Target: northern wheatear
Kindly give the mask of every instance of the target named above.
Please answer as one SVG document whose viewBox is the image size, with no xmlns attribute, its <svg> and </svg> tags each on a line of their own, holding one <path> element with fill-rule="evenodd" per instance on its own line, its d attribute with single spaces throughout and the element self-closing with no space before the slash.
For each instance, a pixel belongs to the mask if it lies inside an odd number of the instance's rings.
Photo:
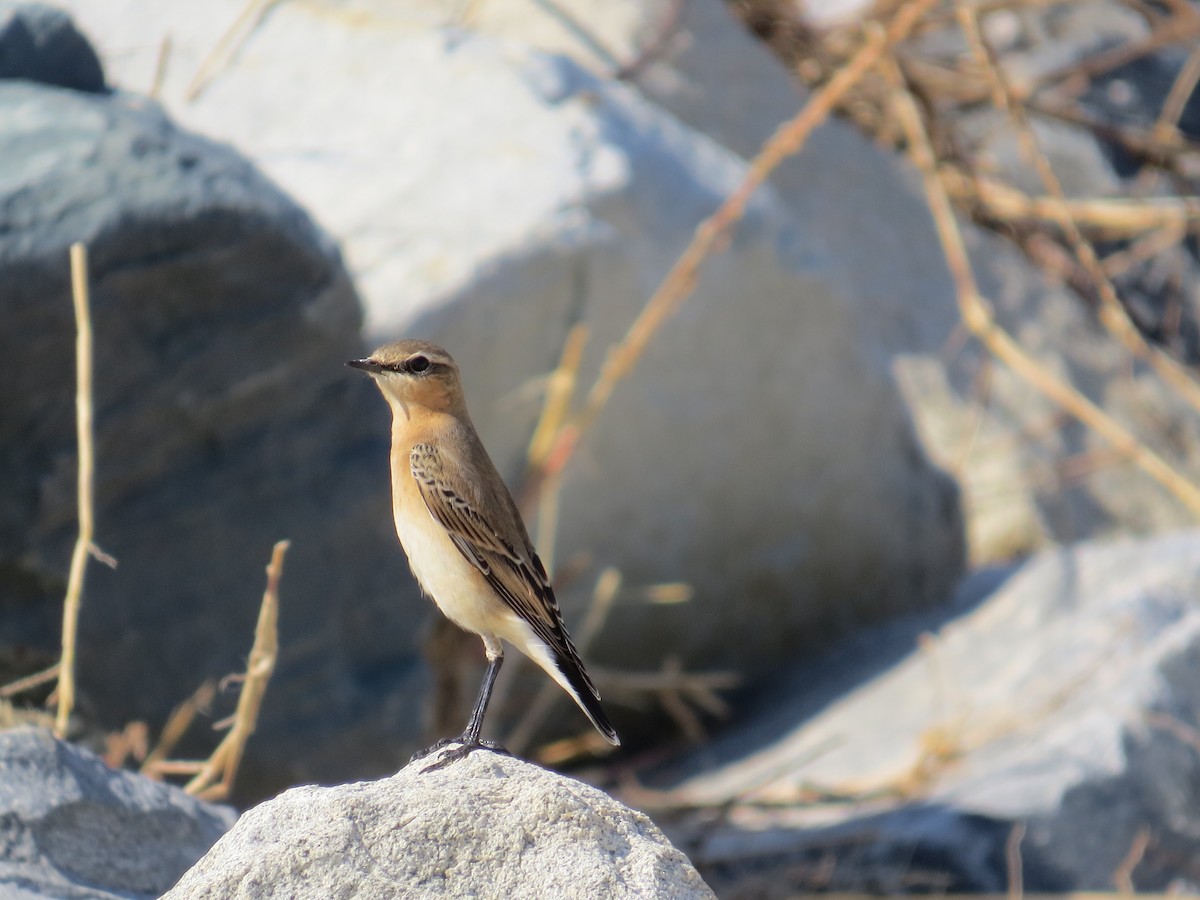
<svg viewBox="0 0 1200 900">
<path fill-rule="evenodd" d="M 613 746 L 621 743 L 600 703 L 600 699 L 566 630 L 549 579 L 531 543 L 513 499 L 489 457 L 469 418 L 457 366 L 446 350 L 425 341 L 405 340 L 383 346 L 368 357 L 346 363 L 371 374 L 392 411 L 391 479 L 395 528 L 419 585 L 453 623 L 482 638 L 488 663 L 477 701 L 462 737 L 441 741 L 418 757 L 449 743 L 460 744 L 428 768 L 439 768 L 482 746 L 497 748 L 479 740 L 482 723 L 503 658 L 503 640 L 518 648 L 568 692 L 598 730 Z"/>
</svg>

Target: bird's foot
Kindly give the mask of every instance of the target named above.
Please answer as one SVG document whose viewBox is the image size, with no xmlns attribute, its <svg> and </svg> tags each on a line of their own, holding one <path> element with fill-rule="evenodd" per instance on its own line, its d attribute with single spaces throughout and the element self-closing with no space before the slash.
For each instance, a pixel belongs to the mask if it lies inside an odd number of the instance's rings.
<svg viewBox="0 0 1200 900">
<path fill-rule="evenodd" d="M 410 759 L 410 763 L 444 750 L 433 762 L 421 769 L 422 773 L 441 769 L 467 756 L 473 751 L 482 749 L 501 754 L 509 755 L 508 751 L 498 743 L 462 735 L 458 737 L 443 739 L 428 748 L 413 755 Z"/>
<path fill-rule="evenodd" d="M 426 757 L 435 752 L 453 744 L 462 742 L 463 738 L 455 736 L 441 739 L 430 746 L 413 754 L 409 760 L 410 764 Z"/>
</svg>

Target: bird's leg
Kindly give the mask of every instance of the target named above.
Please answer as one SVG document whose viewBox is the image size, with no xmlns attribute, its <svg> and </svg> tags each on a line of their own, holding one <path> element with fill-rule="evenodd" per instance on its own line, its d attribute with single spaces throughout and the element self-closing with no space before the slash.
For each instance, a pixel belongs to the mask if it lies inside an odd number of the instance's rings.
<svg viewBox="0 0 1200 900">
<path fill-rule="evenodd" d="M 484 641 L 488 664 L 480 691 L 463 734 L 456 738 L 444 739 L 431 747 L 413 756 L 410 762 L 450 745 L 454 745 L 452 749 L 440 755 L 436 761 L 421 770 L 426 772 L 442 768 L 466 756 L 476 749 L 487 749 L 494 752 L 507 753 L 505 749 L 497 743 L 480 739 L 483 719 L 489 704 L 495 681 L 503 661 L 503 647 L 498 639 L 485 637 Z"/>
</svg>

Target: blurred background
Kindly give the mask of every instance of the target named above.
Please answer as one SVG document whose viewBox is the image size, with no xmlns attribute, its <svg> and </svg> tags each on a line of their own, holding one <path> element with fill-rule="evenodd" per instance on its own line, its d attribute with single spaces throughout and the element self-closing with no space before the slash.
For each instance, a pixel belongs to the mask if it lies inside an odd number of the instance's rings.
<svg viewBox="0 0 1200 900">
<path fill-rule="evenodd" d="M 200 718 L 171 752 L 204 757 L 238 696 L 222 677 L 245 669 L 272 544 L 292 541 L 279 589 L 279 656 L 232 798 L 244 806 L 298 783 L 379 777 L 464 721 L 484 664 L 478 643 L 442 623 L 414 586 L 391 525 L 386 404 L 342 362 L 400 336 L 434 339 L 460 361 L 474 422 L 524 510 L 570 626 L 627 746 L 614 758 L 563 694 L 527 667 L 507 665 L 487 725 L 514 752 L 579 773 L 653 816 L 723 897 L 774 897 L 809 891 L 1200 890 L 1200 414 L 1200 269 L 1200 5 L 1188 0 L 984 0 L 820 3 L 797 0 L 302 0 L 72 0 L 55 5 L 0 2 L 0 458 L 0 683 L 54 665 L 76 521 L 75 369 L 68 245 L 87 244 L 95 341 L 96 545 L 118 564 L 90 566 L 80 626 L 75 737 L 127 766 L 142 763 L 181 704 Z M 49 686 L 2 701 L 13 721 L 39 717 Z M 738 206 L 741 187 L 769 167 L 769 180 Z M 778 133 L 786 159 L 759 152 Z"/>
</svg>

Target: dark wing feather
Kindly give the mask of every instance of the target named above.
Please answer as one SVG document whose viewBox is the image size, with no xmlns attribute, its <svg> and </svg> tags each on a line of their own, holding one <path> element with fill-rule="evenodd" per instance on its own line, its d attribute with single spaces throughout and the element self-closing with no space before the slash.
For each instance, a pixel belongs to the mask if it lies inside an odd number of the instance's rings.
<svg viewBox="0 0 1200 900">
<path fill-rule="evenodd" d="M 561 671 L 583 696 L 584 690 L 598 701 L 599 696 L 584 668 L 576 650 L 563 625 L 558 604 L 543 566 L 532 548 L 515 546 L 501 534 L 465 496 L 466 492 L 448 477 L 441 456 L 435 446 L 426 443 L 414 446 L 410 454 L 410 469 L 430 513 L 446 530 L 452 541 L 467 560 L 480 571 L 499 596 L 525 621 L 552 652 Z M 611 732 L 611 726 L 602 718 L 601 732 Z M 512 504 L 511 498 L 505 496 L 497 501 Z M 585 706 L 585 712 L 595 719 L 595 712 Z M 513 507 L 510 514 L 518 515 Z"/>
</svg>

